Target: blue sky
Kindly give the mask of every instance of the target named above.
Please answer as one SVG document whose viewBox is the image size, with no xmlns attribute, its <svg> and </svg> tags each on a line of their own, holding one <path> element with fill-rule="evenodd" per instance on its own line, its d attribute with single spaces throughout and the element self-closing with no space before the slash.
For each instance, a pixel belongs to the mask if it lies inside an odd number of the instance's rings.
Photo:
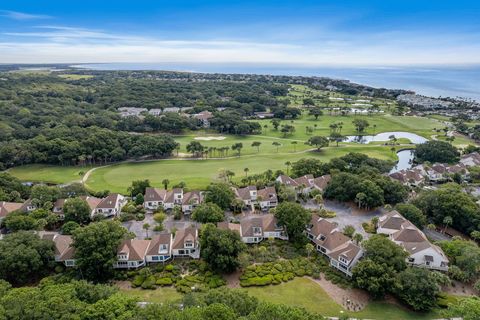
<svg viewBox="0 0 480 320">
<path fill-rule="evenodd" d="M 153 62 L 259 63 L 313 65 L 353 65 L 480 64 L 480 3 L 476 1 L 420 1 L 368 1 L 200 1 L 146 1 L 142 0 L 130 1 L 87 0 L 79 1 L 28 1 L 17 0 L 0 3 L 0 63 Z"/>
</svg>

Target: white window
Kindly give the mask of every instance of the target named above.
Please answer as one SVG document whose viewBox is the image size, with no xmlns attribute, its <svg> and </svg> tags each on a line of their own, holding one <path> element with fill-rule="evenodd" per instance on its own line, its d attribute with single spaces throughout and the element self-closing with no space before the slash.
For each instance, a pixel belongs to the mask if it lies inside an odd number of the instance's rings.
<svg viewBox="0 0 480 320">
<path fill-rule="evenodd" d="M 184 246 L 186 247 L 184 248 L 193 248 L 193 246 L 194 246 L 192 241 L 186 241 Z"/>
<path fill-rule="evenodd" d="M 262 233 L 262 229 L 259 227 L 253 227 L 253 233 L 256 234 L 260 234 Z"/>
<path fill-rule="evenodd" d="M 160 244 L 159 248 L 159 252 L 167 252 L 168 250 L 168 245 L 166 244 Z"/>
</svg>

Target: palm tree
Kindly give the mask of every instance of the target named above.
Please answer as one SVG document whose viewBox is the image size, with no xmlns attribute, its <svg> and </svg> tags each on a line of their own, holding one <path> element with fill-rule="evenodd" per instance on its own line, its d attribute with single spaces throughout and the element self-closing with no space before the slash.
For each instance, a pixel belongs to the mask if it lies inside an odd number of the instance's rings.
<svg viewBox="0 0 480 320">
<path fill-rule="evenodd" d="M 310 243 L 307 243 L 305 246 L 305 250 L 307 254 L 308 257 L 310 257 L 310 256 L 314 251 L 315 247 Z"/>
<path fill-rule="evenodd" d="M 168 186 L 170 182 L 168 179 L 163 179 L 162 182 L 163 186 L 164 184 L 164 189 L 167 190 L 168 188 Z"/>
<path fill-rule="evenodd" d="M 357 234 L 354 234 L 353 239 L 357 245 L 363 240 L 363 236 L 359 233 L 355 233 Z"/>
<path fill-rule="evenodd" d="M 443 233 L 445 233 L 448 226 L 452 224 L 453 222 L 453 220 L 451 216 L 446 216 L 443 220 L 444 225 L 445 225 Z"/>
<path fill-rule="evenodd" d="M 376 129 L 377 125 L 375 123 L 373 126 L 373 135 L 375 135 L 376 131 Z"/>
<path fill-rule="evenodd" d="M 245 176 L 247 177 L 248 176 L 249 168 L 244 168 Z"/>
<path fill-rule="evenodd" d="M 276 146 L 276 152 L 278 153 L 279 146 L 281 145 L 279 142 L 275 141 L 271 144 L 275 146 Z"/>
<path fill-rule="evenodd" d="M 148 223 L 144 223 L 143 226 L 144 231 L 145 229 L 146 234 L 146 238 L 148 238 L 148 231 L 150 228 L 150 224 Z"/>
<path fill-rule="evenodd" d="M 291 143 L 294 147 L 294 152 L 296 152 L 296 145 L 299 143 L 296 141 L 292 141 Z"/>
<path fill-rule="evenodd" d="M 285 162 L 285 164 L 287 168 L 287 176 L 289 173 L 289 167 L 291 166 L 291 162 L 290 161 L 286 161 L 288 162 Z"/>
</svg>

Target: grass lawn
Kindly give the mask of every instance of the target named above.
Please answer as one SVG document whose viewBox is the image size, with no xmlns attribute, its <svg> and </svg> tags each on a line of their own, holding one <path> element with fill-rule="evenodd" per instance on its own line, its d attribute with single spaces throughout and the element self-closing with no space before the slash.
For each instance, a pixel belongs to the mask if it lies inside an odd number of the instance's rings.
<svg viewBox="0 0 480 320">
<path fill-rule="evenodd" d="M 121 289 L 121 292 L 131 297 L 136 297 L 139 301 L 143 301 L 155 303 L 159 303 L 174 302 L 182 298 L 182 294 L 176 291 L 176 289 L 172 287 L 166 287 L 162 288 L 158 288 L 155 290 L 146 290 L 138 288 L 125 289 Z"/>
<path fill-rule="evenodd" d="M 78 181 L 81 179 L 80 172 L 84 172 L 88 170 L 88 168 L 75 167 L 69 166 L 54 166 L 38 164 L 29 165 L 12 168 L 8 170 L 9 173 L 15 176 L 24 181 L 38 182 L 42 182 L 58 184 L 74 181 Z"/>
<path fill-rule="evenodd" d="M 363 310 L 359 312 L 346 312 L 343 308 L 330 298 L 326 292 L 317 284 L 306 278 L 297 278 L 292 281 L 275 286 L 257 287 L 244 288 L 249 294 L 263 300 L 273 303 L 279 303 L 294 306 L 300 306 L 312 312 L 316 312 L 325 316 L 340 316 L 342 311 L 351 317 L 384 320 L 382 319 L 395 320 L 422 320 L 438 318 L 438 315 L 434 312 L 427 314 L 419 314 L 400 307 L 396 305 L 383 302 L 372 302 Z"/>
<path fill-rule="evenodd" d="M 293 162 L 306 157 L 314 157 L 326 161 L 346 154 L 350 152 L 361 152 L 377 158 L 395 160 L 397 156 L 387 147 L 368 145 L 353 145 L 326 148 L 319 152 L 297 153 L 278 153 L 246 155 L 238 158 L 215 160 L 164 160 L 134 163 L 123 163 L 97 169 L 90 175 L 86 183 L 91 190 L 109 190 L 113 192 L 125 193 L 132 180 L 149 179 L 153 186 L 162 186 L 161 181 L 166 178 L 170 180 L 171 185 L 184 181 L 188 188 L 203 189 L 211 182 L 217 180 L 220 172 L 224 170 L 230 170 L 235 172 L 235 179 L 241 179 L 245 175 L 244 168 L 249 168 L 249 174 L 259 173 L 269 170 L 286 169 L 285 162 L 289 161 Z"/>
</svg>

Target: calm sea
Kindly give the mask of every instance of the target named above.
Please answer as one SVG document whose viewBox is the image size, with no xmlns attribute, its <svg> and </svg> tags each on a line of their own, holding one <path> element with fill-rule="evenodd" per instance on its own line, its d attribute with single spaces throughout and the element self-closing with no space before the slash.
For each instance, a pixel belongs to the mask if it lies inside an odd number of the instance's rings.
<svg viewBox="0 0 480 320">
<path fill-rule="evenodd" d="M 83 64 L 76 67 L 98 70 L 160 70 L 214 73 L 239 73 L 285 75 L 316 76 L 322 76 L 340 79 L 347 79 L 354 82 L 371 86 L 395 89 L 408 89 L 424 95 L 435 97 L 442 96 L 471 98 L 480 101 L 480 65 L 468 66 L 433 67 L 429 66 L 421 67 L 417 66 L 399 67 L 307 67 L 276 65 L 214 64 L 185 64 L 163 63 L 149 64 L 127 63 L 112 63 L 110 64 Z"/>
</svg>

